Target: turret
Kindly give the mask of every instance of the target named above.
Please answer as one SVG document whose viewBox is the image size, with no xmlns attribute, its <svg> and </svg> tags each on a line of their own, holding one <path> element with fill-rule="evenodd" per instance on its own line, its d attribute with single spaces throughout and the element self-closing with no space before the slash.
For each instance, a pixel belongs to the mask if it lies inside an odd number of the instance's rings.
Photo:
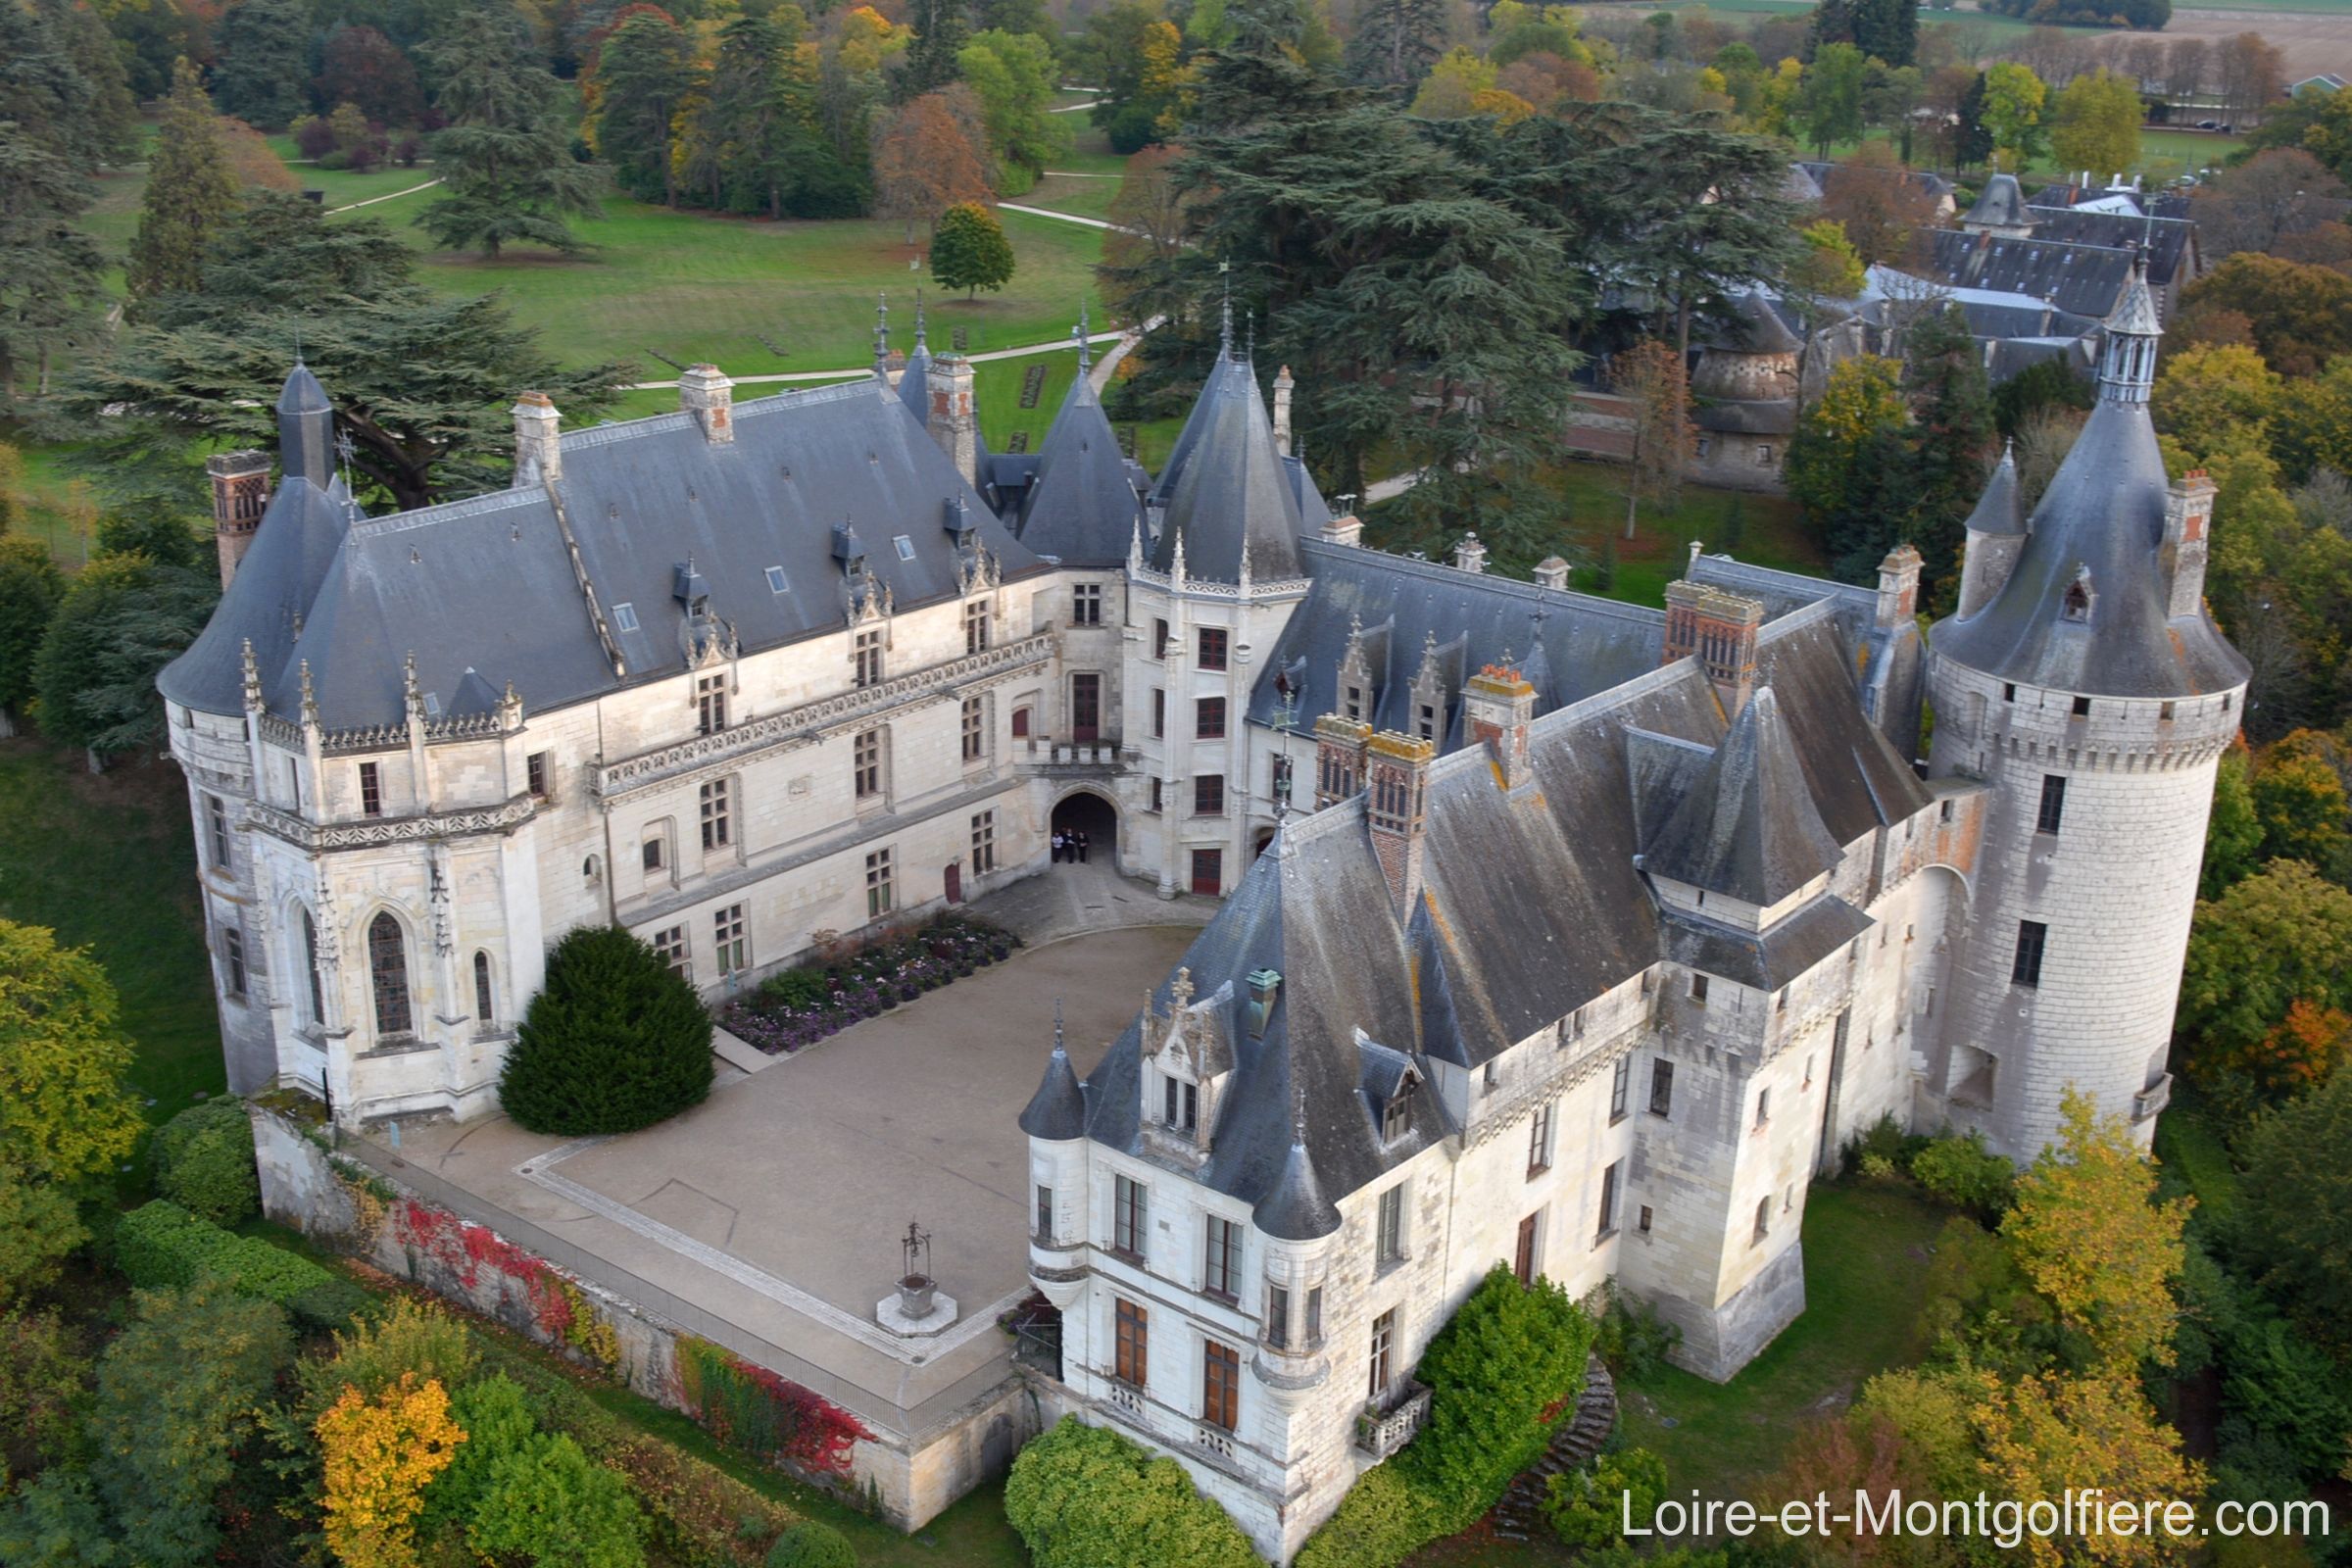
<svg viewBox="0 0 2352 1568">
<path fill-rule="evenodd" d="M 1087 1211 L 1085 1133 L 1087 1116 L 1084 1087 L 1074 1072 L 1064 1045 L 1060 1002 L 1055 1000 L 1054 1043 L 1041 1083 L 1018 1120 L 1031 1142 L 1031 1278 L 1056 1307 L 1067 1306 L 1083 1289 L 1084 1273 L 1077 1254 L 1084 1244 Z"/>
<path fill-rule="evenodd" d="M 1973 616 L 2002 589 L 2014 567 L 2025 537 L 2018 474 L 2012 447 L 2005 445 L 2002 458 L 1965 525 L 1961 581 L 1956 613 L 1962 619 Z"/>
<path fill-rule="evenodd" d="M 280 439 L 281 466 L 286 478 L 303 477 L 322 491 L 330 487 L 334 466 L 334 419 L 332 406 L 319 382 L 305 365 L 298 360 L 283 385 L 276 409 Z"/>
</svg>

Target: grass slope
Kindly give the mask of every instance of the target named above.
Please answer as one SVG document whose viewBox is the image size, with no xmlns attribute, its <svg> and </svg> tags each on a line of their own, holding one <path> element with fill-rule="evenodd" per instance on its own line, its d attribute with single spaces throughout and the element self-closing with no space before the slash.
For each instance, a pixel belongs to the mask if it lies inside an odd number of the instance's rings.
<svg viewBox="0 0 2352 1568">
<path fill-rule="evenodd" d="M 197 1090 L 218 1094 L 225 1088 L 224 1068 L 197 897 L 197 872 L 186 795 L 177 769 L 153 760 L 123 765 L 101 777 L 84 772 L 79 756 L 29 738 L 0 742 L 0 917 L 53 928 L 63 944 L 86 947 L 106 969 L 122 998 L 124 1027 L 137 1045 L 135 1087 L 154 1102 L 148 1114 L 159 1122 L 191 1103 Z"/>
</svg>

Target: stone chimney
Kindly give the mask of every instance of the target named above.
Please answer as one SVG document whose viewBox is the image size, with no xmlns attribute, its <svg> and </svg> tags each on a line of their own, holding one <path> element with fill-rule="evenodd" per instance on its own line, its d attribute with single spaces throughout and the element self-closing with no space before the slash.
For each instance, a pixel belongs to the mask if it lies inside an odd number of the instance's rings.
<svg viewBox="0 0 2352 1568">
<path fill-rule="evenodd" d="M 1554 590 L 1566 590 L 1569 585 L 1570 568 L 1568 563 L 1557 555 L 1553 555 L 1539 563 L 1535 569 L 1534 579 L 1539 587 Z"/>
<path fill-rule="evenodd" d="M 1736 717 L 1752 694 L 1756 683 L 1756 641 L 1765 609 L 1762 602 L 1686 579 L 1668 584 L 1665 595 L 1668 615 L 1661 662 L 1670 663 L 1685 658 L 1696 658 L 1715 688 L 1728 716 Z"/>
<path fill-rule="evenodd" d="M 2169 618 L 2177 619 L 2197 614 L 2201 610 L 2209 548 L 2209 528 L 2216 486 L 2205 469 L 2191 469 L 2168 491 L 2164 538 L 2161 559 L 2169 579 Z"/>
<path fill-rule="evenodd" d="M 1386 877 L 1394 906 L 1400 919 L 1407 916 L 1421 890 L 1425 833 L 1425 804 L 1427 777 L 1436 750 L 1433 741 L 1386 731 L 1373 736 L 1366 746 L 1367 820 L 1374 851 Z"/>
<path fill-rule="evenodd" d="M 1922 557 L 1913 545 L 1904 542 L 1891 550 L 1879 564 L 1875 623 L 1878 629 L 1889 630 L 1915 618 L 1917 612 L 1917 595 Z"/>
<path fill-rule="evenodd" d="M 959 355 L 936 357 L 929 367 L 925 383 L 930 401 L 925 427 L 966 480 L 977 488 L 979 481 L 978 434 L 973 389 L 973 371 L 970 362 Z"/>
<path fill-rule="evenodd" d="M 1274 394 L 1272 418 L 1275 441 L 1280 454 L 1285 457 L 1293 456 L 1292 419 L 1292 402 L 1295 383 L 1288 366 L 1284 365 L 1279 369 L 1273 383 Z"/>
<path fill-rule="evenodd" d="M 1517 668 L 1489 664 L 1464 684 L 1462 696 L 1466 737 L 1490 748 L 1499 783 L 1506 792 L 1516 791 L 1532 779 L 1529 735 L 1538 694 Z"/>
<path fill-rule="evenodd" d="M 535 484 L 553 485 L 561 480 L 560 416 L 548 395 L 537 390 L 522 393 L 514 408 L 515 446 L 514 484 L 517 489 Z"/>
<path fill-rule="evenodd" d="M 1282 980 L 1281 973 L 1269 967 L 1261 967 L 1250 973 L 1248 980 L 1250 999 L 1248 1017 L 1250 1034 L 1252 1039 L 1261 1039 L 1278 998 Z"/>
<path fill-rule="evenodd" d="M 1355 795 L 1363 786 L 1366 746 L 1373 732 L 1369 723 L 1348 719 L 1338 713 L 1326 713 L 1316 722 L 1317 763 L 1315 809 L 1319 810 Z"/>
<path fill-rule="evenodd" d="M 1453 564 L 1456 568 L 1468 572 L 1483 573 L 1486 564 L 1487 551 L 1474 532 L 1466 532 L 1454 549 Z"/>
<path fill-rule="evenodd" d="M 232 580 L 270 501 L 270 455 L 261 450 L 243 450 L 215 455 L 207 460 L 221 587 L 225 590 Z"/>
<path fill-rule="evenodd" d="M 1351 511 L 1345 514 L 1334 517 L 1321 526 L 1320 537 L 1324 543 L 1349 547 L 1359 547 L 1362 525 L 1359 519 Z"/>
<path fill-rule="evenodd" d="M 696 417 L 709 443 L 727 444 L 733 441 L 731 410 L 732 381 L 712 364 L 696 364 L 683 372 L 679 381 L 681 410 Z"/>
</svg>

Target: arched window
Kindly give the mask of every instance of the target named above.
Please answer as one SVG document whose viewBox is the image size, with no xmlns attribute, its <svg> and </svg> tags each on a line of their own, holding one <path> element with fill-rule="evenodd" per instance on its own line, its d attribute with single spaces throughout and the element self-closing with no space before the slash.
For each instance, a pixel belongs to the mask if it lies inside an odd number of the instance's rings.
<svg viewBox="0 0 2352 1568">
<path fill-rule="evenodd" d="M 411 1001 L 405 955 L 405 938 L 399 921 L 388 911 L 380 911 L 370 923 L 368 932 L 368 950 L 374 1004 L 376 1034 L 380 1037 L 406 1035 L 412 1032 Z"/>
<path fill-rule="evenodd" d="M 473 978 L 477 1018 L 480 1025 L 486 1029 L 492 1026 L 496 1017 L 492 985 L 490 956 L 485 951 L 478 950 L 473 956 Z"/>
<path fill-rule="evenodd" d="M 311 912 L 306 907 L 302 911 L 302 932 L 304 947 L 304 959 L 309 980 L 310 1023 L 322 1028 L 325 1023 L 317 928 Z"/>
</svg>

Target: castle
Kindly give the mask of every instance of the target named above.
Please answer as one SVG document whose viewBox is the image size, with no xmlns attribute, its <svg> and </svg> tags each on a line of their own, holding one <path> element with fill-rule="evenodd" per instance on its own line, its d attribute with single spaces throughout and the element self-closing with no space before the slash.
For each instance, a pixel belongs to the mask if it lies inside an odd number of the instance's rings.
<svg viewBox="0 0 2352 1568">
<path fill-rule="evenodd" d="M 225 595 L 211 626 L 161 681 L 194 816 L 232 1087 L 320 1093 L 344 1121 L 491 1110 L 502 1053 L 556 937 L 586 920 L 626 925 L 715 1000 L 840 933 L 956 902 L 1041 868 L 1054 824 L 1083 825 L 1125 873 L 1225 904 L 1107 1051 L 1054 1049 L 1029 1107 L 1032 1279 L 1062 1312 L 1062 1366 L 1046 1398 L 1176 1455 L 1270 1557 L 1286 1561 L 1359 1474 L 1412 1435 L 1428 1404 L 1410 1375 L 1426 1340 L 1496 1261 L 1583 1292 L 1612 1279 L 1681 1327 L 1686 1364 L 1726 1378 L 1803 1308 L 1799 1225 L 1808 1182 L 1874 1122 L 1973 1127 L 2019 1160 L 2047 1142 L 2070 1084 L 2151 1135 L 2216 760 L 2234 732 L 2248 671 L 2201 606 L 2211 484 L 2167 482 L 2146 410 L 2159 326 L 2139 282 L 2106 323 L 2098 408 L 2031 517 L 2005 462 L 1971 518 L 1959 613 L 1920 635 L 1915 552 L 1895 550 L 1868 589 L 1759 569 L 1695 550 L 1661 612 L 1575 594 L 1555 559 L 1529 584 L 1489 575 L 1474 536 L 1445 564 L 1365 550 L 1290 450 L 1288 373 L 1269 404 L 1230 336 L 1161 474 L 1133 465 L 1081 373 L 1037 455 L 992 454 L 979 439 L 969 364 L 917 346 L 901 374 L 737 404 L 716 369 L 688 370 L 676 414 L 565 433 L 544 396 L 519 399 L 512 489 L 392 516 L 363 516 L 331 467 L 332 405 L 300 366 L 280 398 L 281 459 L 232 453 L 212 462 Z"/>
</svg>

